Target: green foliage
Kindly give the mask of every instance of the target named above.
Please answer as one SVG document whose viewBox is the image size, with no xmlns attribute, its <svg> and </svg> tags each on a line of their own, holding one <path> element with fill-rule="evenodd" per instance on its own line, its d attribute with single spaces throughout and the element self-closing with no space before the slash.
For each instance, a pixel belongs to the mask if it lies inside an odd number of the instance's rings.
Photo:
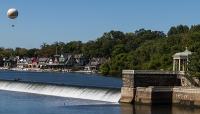
<svg viewBox="0 0 200 114">
<path fill-rule="evenodd" d="M 173 35 L 179 34 L 188 33 L 189 31 L 189 27 L 185 25 L 179 25 L 175 27 L 171 27 L 169 31 L 168 32 L 168 36 Z"/>
<path fill-rule="evenodd" d="M 190 32 L 200 32 L 200 25 L 192 25 L 190 29 Z"/>
<path fill-rule="evenodd" d="M 100 72 L 104 75 L 108 75 L 110 70 L 109 64 L 107 63 L 105 63 L 101 65 L 100 68 Z"/>
<path fill-rule="evenodd" d="M 189 58 L 188 69 L 188 73 L 192 76 L 196 77 L 200 77 L 200 58 L 199 60 L 200 56 L 200 50 L 198 50 L 198 51 L 192 54 Z"/>
<path fill-rule="evenodd" d="M 32 49 L 27 50 L 27 54 L 25 54 L 29 57 L 37 57 L 39 52 L 39 49 L 34 48 Z"/>
<path fill-rule="evenodd" d="M 125 47 L 125 45 L 123 44 L 119 44 L 113 47 L 115 48 L 112 50 L 112 57 L 114 57 L 119 54 L 122 53 L 126 52 Z"/>
<path fill-rule="evenodd" d="M 27 53 L 27 49 L 18 47 L 15 49 L 15 55 L 17 55 L 21 57 L 25 56 Z"/>
<path fill-rule="evenodd" d="M 198 52 L 191 56 L 191 57 L 188 69 L 196 76 L 200 74 L 200 59 L 199 61 L 200 55 L 200 25 L 193 25 L 189 28 L 188 26 L 184 25 L 177 25 L 179 26 L 171 27 L 166 36 L 162 31 L 155 31 L 143 29 L 136 30 L 135 32 L 124 33 L 120 31 L 112 31 L 104 33 L 102 36 L 93 41 L 89 41 L 85 43 L 78 41 L 73 41 L 66 43 L 60 42 L 56 42 L 52 44 L 43 43 L 40 49 L 32 49 L 16 48 L 15 50 L 11 49 L 0 48 L 0 57 L 7 57 L 16 55 L 32 57 L 33 56 L 46 57 L 50 57 L 54 55 L 57 49 L 57 54 L 66 53 L 70 53 L 77 54 L 82 53 L 86 57 L 90 58 L 97 57 L 102 57 L 107 59 L 106 63 L 102 64 L 99 69 L 101 73 L 106 74 L 117 74 L 121 73 L 121 70 L 126 69 L 133 69 L 138 70 L 136 69 L 155 70 L 172 70 L 172 55 L 177 52 L 184 51 L 186 46 L 193 52 Z"/>
</svg>

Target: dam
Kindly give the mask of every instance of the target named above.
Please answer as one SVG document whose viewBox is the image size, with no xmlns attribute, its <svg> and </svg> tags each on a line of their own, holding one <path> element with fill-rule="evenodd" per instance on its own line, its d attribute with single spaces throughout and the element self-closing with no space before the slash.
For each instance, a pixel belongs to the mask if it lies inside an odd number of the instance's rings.
<svg viewBox="0 0 200 114">
<path fill-rule="evenodd" d="M 47 73 L 48 76 L 46 76 L 42 73 L 27 73 L 11 72 L 12 76 L 7 75 L 1 76 L 0 72 L 0 90 L 12 91 L 37 94 L 43 95 L 54 96 L 69 98 L 85 99 L 92 100 L 109 102 L 114 103 L 122 102 L 125 103 L 131 103 L 154 104 L 180 104 L 189 105 L 200 106 L 200 89 L 197 87 L 192 87 L 190 82 L 181 74 L 176 73 L 176 72 L 156 71 L 129 70 L 122 70 L 122 80 L 119 78 L 114 78 L 106 77 L 81 75 L 81 73 L 79 77 L 76 77 L 77 74 L 59 73 L 53 74 L 55 76 L 52 76 Z M 15 79 L 19 77 L 19 80 Z M 57 79 L 63 79 L 61 81 Z"/>
<path fill-rule="evenodd" d="M 84 99 L 94 100 L 101 101 L 112 102 L 117 103 L 119 100 L 121 96 L 121 94 L 120 89 L 112 88 L 104 88 L 84 86 L 73 86 L 57 84 L 40 83 L 34 82 L 26 82 L 20 81 L 22 82 L 17 81 L 1 80 L 0 81 L 0 90 L 12 91 L 21 92 L 32 93 L 37 94 L 54 96 L 65 97 L 73 98 Z"/>
<path fill-rule="evenodd" d="M 42 73 L 36 72 L 22 72 L 4 71 L 0 71 L 0 90 L 12 91 L 37 94 L 43 95 L 54 96 L 69 98 L 74 98 L 90 100 L 103 101 L 115 103 L 119 103 L 118 102 L 121 96 L 121 92 L 120 90 L 122 83 L 121 79 L 119 78 L 106 77 L 100 76 L 96 74 L 90 74 L 68 73 L 60 73 L 40 72 Z"/>
<path fill-rule="evenodd" d="M 34 114 L 36 110 L 42 113 L 38 114 L 44 114 L 57 113 L 62 114 L 71 113 L 76 114 L 77 110 L 82 113 L 87 114 L 92 114 L 100 112 L 107 114 L 113 113 L 114 114 L 128 114 L 145 113 L 152 114 L 166 112 L 169 114 L 185 113 L 198 114 L 199 112 L 199 108 L 194 108 L 190 106 L 199 104 L 193 101 L 198 101 L 200 94 L 199 89 L 195 88 L 181 87 L 176 85 L 172 86 L 161 86 L 162 82 L 166 84 L 173 84 L 172 82 L 180 84 L 179 76 L 177 76 L 172 73 L 170 77 L 165 71 L 165 75 L 159 76 L 158 72 L 148 71 L 140 71 L 132 70 L 130 71 L 123 71 L 123 84 L 121 84 L 122 80 L 119 78 L 114 78 L 91 75 L 82 74 L 58 73 L 41 73 L 19 72 L 0 72 L 0 84 L 1 112 L 9 113 L 13 114 L 17 113 L 21 114 L 22 112 Z M 118 103 L 121 98 L 126 98 L 131 99 L 134 104 L 128 103 Z M 134 98 L 124 96 L 127 91 L 123 91 L 123 87 L 129 89 L 129 96 L 134 95 Z M 181 106 L 175 106 L 171 104 L 187 104 L 190 109 L 186 109 Z M 162 103 L 168 104 L 166 105 L 151 105 L 153 104 Z M 153 81 L 157 86 L 149 86 L 148 83 L 152 85 Z M 150 77 L 154 74 L 152 81 Z M 134 93 L 130 94 L 132 89 Z M 62 81 L 57 80 L 62 78 Z M 120 87 L 122 87 L 122 91 L 121 92 Z M 169 82 L 175 79 L 175 81 Z M 142 86 L 144 82 L 145 86 Z"/>
</svg>

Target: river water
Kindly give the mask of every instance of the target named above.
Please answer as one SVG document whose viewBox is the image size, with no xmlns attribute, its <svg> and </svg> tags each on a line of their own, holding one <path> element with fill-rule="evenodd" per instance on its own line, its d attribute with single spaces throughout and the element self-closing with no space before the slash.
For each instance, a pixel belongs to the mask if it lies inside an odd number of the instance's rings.
<svg viewBox="0 0 200 114">
<path fill-rule="evenodd" d="M 104 87 L 117 88 L 121 88 L 122 84 L 122 80 L 118 78 L 106 77 L 100 76 L 96 74 L 89 74 L 71 73 L 62 73 L 52 72 L 54 73 L 48 72 L 23 72 L 5 71 L 0 71 L 0 79 L 12 80 L 19 79 L 22 81 L 40 82 L 58 84 L 76 85 L 81 86 L 87 86 Z"/>
<path fill-rule="evenodd" d="M 159 106 L 143 105 L 134 105 L 114 103 L 105 102 L 79 99 L 67 98 L 51 96 L 40 95 L 27 93 L 4 91 L 0 90 L 0 114 L 199 114 L 200 110 L 199 108 L 194 108 L 183 106 L 167 106 L 163 105 Z M 123 82 L 118 78 L 102 77 L 102 76 L 82 74 L 64 73 L 42 73 L 20 72 L 6 72 L 2 71 L 4 72 L 0 72 L 0 79 L 13 80 L 19 77 L 23 81 L 46 82 L 51 83 L 64 84 L 84 86 L 107 87 L 120 88 Z"/>
</svg>

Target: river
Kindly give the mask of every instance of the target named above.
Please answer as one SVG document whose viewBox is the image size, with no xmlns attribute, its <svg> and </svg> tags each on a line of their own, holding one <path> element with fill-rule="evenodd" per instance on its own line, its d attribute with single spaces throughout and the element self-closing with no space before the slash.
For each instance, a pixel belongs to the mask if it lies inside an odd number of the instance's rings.
<svg viewBox="0 0 200 114">
<path fill-rule="evenodd" d="M 100 101 L 88 100 L 69 98 L 50 96 L 42 95 L 28 93 L 16 92 L 6 91 L 0 90 L 0 114 L 199 114 L 200 110 L 199 108 L 186 107 L 182 106 L 173 106 L 159 105 L 155 106 L 147 105 L 136 105 L 124 104 L 105 102 Z M 93 74 L 61 73 L 42 73 L 24 72 L 20 72 L 0 71 L 0 79 L 13 80 L 19 77 L 23 81 L 29 81 L 49 83 L 64 84 L 68 85 L 83 86 L 101 87 L 118 88 L 122 87 L 122 83 L 121 79 L 117 78 L 105 77 Z"/>
</svg>

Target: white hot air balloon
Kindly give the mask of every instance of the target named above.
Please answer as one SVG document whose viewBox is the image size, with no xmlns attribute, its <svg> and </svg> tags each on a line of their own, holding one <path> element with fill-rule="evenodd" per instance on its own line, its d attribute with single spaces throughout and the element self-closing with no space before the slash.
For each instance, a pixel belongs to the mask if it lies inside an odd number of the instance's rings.
<svg viewBox="0 0 200 114">
<path fill-rule="evenodd" d="M 14 19 L 18 17 L 18 10 L 14 8 L 12 8 L 7 11 L 7 15 L 9 19 Z"/>
<path fill-rule="evenodd" d="M 7 14 L 8 18 L 13 20 L 17 18 L 18 16 L 18 10 L 14 8 L 10 8 L 7 12 Z M 12 27 L 15 27 L 14 23 L 13 25 L 12 23 Z"/>
</svg>

